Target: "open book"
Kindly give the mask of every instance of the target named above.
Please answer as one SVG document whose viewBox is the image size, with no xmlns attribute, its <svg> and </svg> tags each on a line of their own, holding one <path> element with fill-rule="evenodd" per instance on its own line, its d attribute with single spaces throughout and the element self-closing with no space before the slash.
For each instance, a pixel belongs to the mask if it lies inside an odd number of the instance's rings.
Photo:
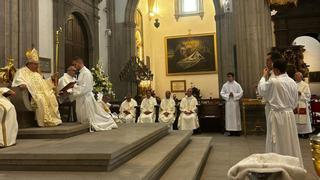
<svg viewBox="0 0 320 180">
<path fill-rule="evenodd" d="M 68 83 L 65 87 L 64 87 L 60 90 L 60 94 L 61 93 L 67 92 L 67 90 L 73 88 L 76 83 L 75 81 L 73 82 Z"/>
</svg>

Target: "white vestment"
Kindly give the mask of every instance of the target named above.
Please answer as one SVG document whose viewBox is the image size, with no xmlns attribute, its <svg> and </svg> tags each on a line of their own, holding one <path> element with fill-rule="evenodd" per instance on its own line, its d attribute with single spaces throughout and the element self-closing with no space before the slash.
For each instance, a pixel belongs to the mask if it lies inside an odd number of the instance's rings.
<svg viewBox="0 0 320 180">
<path fill-rule="evenodd" d="M 259 86 L 261 94 L 269 103 L 271 108 L 267 121 L 266 152 L 274 152 L 279 154 L 293 156 L 298 157 L 303 168 L 303 163 L 300 148 L 298 137 L 296 124 L 293 109 L 297 107 L 298 101 L 298 96 L 297 85 L 286 73 L 271 79 L 270 78 L 267 82 L 264 77 L 260 79 Z"/>
<path fill-rule="evenodd" d="M 269 102 L 267 102 L 263 97 L 262 101 L 265 102 L 265 113 L 266 121 L 268 119 L 268 115 L 270 111 L 270 106 Z M 269 79 L 274 78 L 276 77 L 272 70 L 271 70 L 270 74 Z M 261 94 L 259 85 L 261 84 L 259 82 L 258 87 L 259 94 Z"/>
<path fill-rule="evenodd" d="M 172 127 L 172 125 L 174 122 L 176 118 L 175 111 L 176 111 L 175 102 L 172 98 L 167 99 L 167 98 L 163 99 L 162 100 L 160 106 L 159 122 L 164 123 L 165 123 L 170 127 Z M 165 115 L 165 113 L 168 113 L 168 116 Z"/>
<path fill-rule="evenodd" d="M 241 121 L 240 108 L 239 101 L 243 95 L 243 91 L 240 85 L 235 81 L 231 81 L 233 82 L 226 82 L 223 86 L 220 93 L 223 99 L 226 101 L 225 106 L 225 126 L 227 131 L 241 131 Z M 233 93 L 233 97 L 230 97 L 230 93 Z"/>
<path fill-rule="evenodd" d="M 0 133 L 0 147 L 5 147 L 13 145 L 16 143 L 16 139 L 18 131 L 18 126 L 15 107 L 13 105 L 7 98 L 2 95 L 10 90 L 7 88 L 0 88 L 0 116 L 1 120 L 0 127 L 1 132 Z"/>
<path fill-rule="evenodd" d="M 198 128 L 199 126 L 198 118 L 197 113 L 197 108 L 198 102 L 196 98 L 192 96 L 188 97 L 188 95 L 181 100 L 180 106 L 180 110 L 181 112 L 178 121 L 178 126 L 179 130 L 193 130 Z M 192 112 L 191 114 L 187 114 L 184 112 Z"/>
<path fill-rule="evenodd" d="M 155 121 L 156 116 L 155 107 L 157 104 L 156 99 L 152 97 L 148 98 L 144 98 L 141 104 L 140 109 L 140 113 L 141 111 L 138 121 L 138 123 L 154 123 Z M 148 111 L 152 113 L 149 114 L 146 114 L 144 113 Z"/>
<path fill-rule="evenodd" d="M 94 83 L 92 74 L 91 73 L 86 67 L 83 67 L 80 71 L 80 72 L 77 83 L 74 87 L 73 90 L 73 97 L 75 98 L 76 102 L 76 112 L 78 121 L 85 124 L 85 123 L 89 123 L 92 128 L 96 131 L 110 130 L 113 128 L 117 128 L 117 126 L 110 114 L 107 113 L 99 104 L 95 99 L 93 94 L 92 92 Z"/>
<path fill-rule="evenodd" d="M 301 134 L 305 134 L 312 133 L 311 119 L 310 117 L 309 104 L 311 96 L 311 94 L 309 86 L 306 82 L 302 81 L 298 83 L 297 84 L 299 93 L 300 91 L 301 93 L 300 97 L 299 95 L 299 100 L 296 114 L 295 114 L 297 126 L 298 133 Z M 301 111 L 301 110 L 303 110 L 302 114 Z"/>
<path fill-rule="evenodd" d="M 77 81 L 76 80 L 76 78 L 69 75 L 70 74 L 64 73 L 64 74 L 60 79 L 59 77 L 57 89 L 59 93 L 65 86 L 67 86 L 69 83 Z M 61 103 L 69 101 L 73 101 L 72 97 L 68 95 L 61 95 L 63 96 L 59 96 L 59 102 Z M 72 93 L 72 89 L 68 89 L 67 91 L 68 93 Z"/>
<path fill-rule="evenodd" d="M 135 123 L 136 113 L 136 109 L 137 103 L 134 99 L 130 98 L 132 99 L 129 101 L 126 100 L 121 103 L 120 110 L 120 114 L 119 116 L 120 122 L 125 123 Z M 129 114 L 124 113 L 125 111 L 129 112 Z"/>
</svg>

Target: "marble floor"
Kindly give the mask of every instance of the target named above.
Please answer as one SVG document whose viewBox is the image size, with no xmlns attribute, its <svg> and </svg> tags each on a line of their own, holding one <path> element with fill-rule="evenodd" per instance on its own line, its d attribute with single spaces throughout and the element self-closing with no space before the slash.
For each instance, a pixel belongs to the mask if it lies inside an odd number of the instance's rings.
<svg viewBox="0 0 320 180">
<path fill-rule="evenodd" d="M 201 134 L 197 136 L 208 136 L 213 137 L 213 147 L 210 154 L 205 168 L 202 175 L 201 180 L 223 180 L 227 179 L 226 175 L 230 167 L 236 164 L 237 162 L 253 153 L 263 153 L 265 149 L 265 136 L 252 136 L 228 137 L 218 133 L 216 134 L 211 133 L 207 134 Z M 309 141 L 308 139 L 300 139 L 300 143 L 302 154 L 304 161 L 304 165 L 308 172 L 306 180 L 315 180 L 320 179 L 317 177 L 312 163 L 311 156 Z"/>
</svg>

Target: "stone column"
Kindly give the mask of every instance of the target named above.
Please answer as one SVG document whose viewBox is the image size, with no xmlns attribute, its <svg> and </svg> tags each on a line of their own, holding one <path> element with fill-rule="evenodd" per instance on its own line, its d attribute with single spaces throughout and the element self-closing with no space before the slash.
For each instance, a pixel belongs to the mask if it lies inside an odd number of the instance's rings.
<svg viewBox="0 0 320 180">
<path fill-rule="evenodd" d="M 19 35 L 18 33 L 19 41 L 19 67 L 23 66 L 25 62 L 25 51 L 30 48 L 31 48 L 33 44 L 35 48 L 38 49 L 39 33 L 38 34 L 39 24 L 38 22 L 39 18 L 39 12 L 38 8 L 39 8 L 38 0 L 19 0 L 18 8 L 19 14 Z"/>
<path fill-rule="evenodd" d="M 219 84 L 220 90 L 226 79 L 226 74 L 229 72 L 235 72 L 235 53 L 234 49 L 235 39 L 234 35 L 235 33 L 233 21 L 233 14 L 231 13 L 225 13 L 221 4 L 221 0 L 214 0 L 214 4 L 216 13 L 215 17 L 216 23 L 217 42 L 218 56 L 218 70 Z"/>
<path fill-rule="evenodd" d="M 236 41 L 237 61 L 235 68 L 237 69 L 237 75 L 239 83 L 241 84 L 244 91 L 244 97 L 248 97 L 252 98 L 255 97 L 255 87 L 260 79 L 262 74 L 262 69 L 264 68 L 265 64 L 266 55 L 272 46 L 272 34 L 271 17 L 269 7 L 265 1 L 261 0 L 234 0 L 234 10 L 233 14 L 234 18 L 235 40 Z"/>
</svg>

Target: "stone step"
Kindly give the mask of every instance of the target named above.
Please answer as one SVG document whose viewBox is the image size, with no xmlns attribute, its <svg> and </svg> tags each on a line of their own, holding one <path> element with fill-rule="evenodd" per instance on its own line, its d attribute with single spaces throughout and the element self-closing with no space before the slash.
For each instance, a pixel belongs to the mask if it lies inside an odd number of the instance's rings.
<svg viewBox="0 0 320 180">
<path fill-rule="evenodd" d="M 66 138 L 74 136 L 85 133 L 89 131 L 89 129 L 88 125 L 86 125 L 78 123 L 62 123 L 61 125 L 54 127 L 42 127 L 22 128 L 18 130 L 18 138 L 21 139 L 49 139 L 62 138 Z"/>
<path fill-rule="evenodd" d="M 120 125 L 118 129 L 107 131 L 88 133 L 83 134 L 69 138 L 63 139 L 43 139 L 33 140 L 27 139 L 18 141 L 16 146 L 0 149 L 0 170 L 46 171 L 109 171 L 114 169 L 135 156 L 163 137 L 168 134 L 168 127 L 164 124 L 153 124 L 128 124 Z"/>
<path fill-rule="evenodd" d="M 119 180 L 148 180 L 159 179 L 166 170 L 170 165 L 189 143 L 192 132 L 190 131 L 173 131 L 163 138 L 130 160 L 128 161 L 118 168 L 110 172 L 71 172 L 61 171 L 57 172 L 49 171 L 0 171 L 0 179 L 3 180 L 23 179 L 26 180 L 41 180 L 45 178 L 47 180 L 79 180 L 77 179 L 86 180 L 98 179 Z"/>
<path fill-rule="evenodd" d="M 161 180 L 193 180 L 200 179 L 202 172 L 211 149 L 211 145 L 212 139 L 211 137 L 192 137 L 191 140 L 190 144 L 185 149 L 168 169 L 161 178 Z"/>
</svg>

